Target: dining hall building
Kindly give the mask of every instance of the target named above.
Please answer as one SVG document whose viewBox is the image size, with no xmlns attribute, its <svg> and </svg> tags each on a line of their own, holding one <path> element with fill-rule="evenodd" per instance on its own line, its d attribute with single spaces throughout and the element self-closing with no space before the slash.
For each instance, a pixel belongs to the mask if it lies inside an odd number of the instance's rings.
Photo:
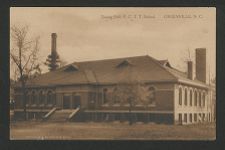
<svg viewBox="0 0 225 150">
<path fill-rule="evenodd" d="M 207 84 L 206 59 L 206 48 L 197 48 L 195 51 L 196 56 L 195 64 L 191 61 L 187 61 L 187 71 L 183 72 L 172 67 L 168 60 L 158 60 L 148 55 L 122 58 L 77 62 L 72 63 L 41 75 L 28 81 L 26 86 L 27 114 L 30 119 L 42 119 L 48 121 L 128 121 L 131 117 L 134 122 L 152 122 L 176 124 L 188 124 L 208 122 L 213 122 L 215 119 L 215 97 L 212 95 L 215 94 L 215 87 Z M 19 119 L 22 115 L 23 111 L 22 91 L 19 84 L 15 88 L 15 119 Z"/>
</svg>

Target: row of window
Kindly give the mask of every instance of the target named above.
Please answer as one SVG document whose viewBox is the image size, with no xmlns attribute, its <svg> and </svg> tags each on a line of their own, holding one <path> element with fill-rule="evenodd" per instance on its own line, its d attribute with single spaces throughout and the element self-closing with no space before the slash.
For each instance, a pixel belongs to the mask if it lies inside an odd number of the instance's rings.
<svg viewBox="0 0 225 150">
<path fill-rule="evenodd" d="M 199 122 L 210 121 L 211 119 L 210 113 L 192 113 L 194 114 L 190 113 L 191 114 L 184 113 L 182 117 L 182 113 L 179 113 L 179 122 L 181 123 L 185 122 L 183 123 L 187 123 L 190 122 L 188 123 Z M 189 114 L 189 118 L 188 116 Z"/>
<path fill-rule="evenodd" d="M 46 94 L 44 91 L 37 92 L 33 91 L 30 93 L 26 92 L 26 96 L 27 104 L 30 105 L 42 105 L 46 104 L 48 105 L 55 104 L 55 93 L 54 95 L 52 91 L 48 91 Z M 97 99 L 103 103 L 104 104 L 105 104 L 112 100 L 114 104 L 120 103 L 123 98 L 119 93 L 118 95 L 119 90 L 121 92 L 116 86 L 113 90 L 113 92 L 108 92 L 108 89 L 106 88 L 103 89 L 102 93 L 98 93 L 98 95 L 96 95 L 96 92 L 90 92 L 89 95 L 89 102 L 94 104 L 96 102 L 96 98 Z M 155 104 L 155 88 L 153 87 L 149 87 L 147 91 L 148 93 L 147 99 L 149 104 Z"/>
<path fill-rule="evenodd" d="M 30 94 L 26 93 L 26 98 L 28 106 L 29 105 L 43 105 L 45 104 L 50 105 L 55 104 L 55 93 L 54 95 L 52 91 L 48 91 L 45 95 L 43 91 L 38 92 L 40 93 L 35 93 L 33 90 Z"/>
<path fill-rule="evenodd" d="M 134 92 L 132 94 L 132 90 L 130 93 L 126 91 L 123 91 L 126 89 L 122 89 L 115 87 L 112 92 L 113 93 L 109 93 L 107 88 L 105 88 L 103 89 L 102 100 L 103 104 L 109 103 L 110 99 L 114 102 L 112 103 L 118 104 L 116 103 L 121 103 L 122 100 L 127 99 L 124 101 L 128 101 L 129 100 L 129 96 L 132 97 L 132 95 Z M 155 88 L 153 87 L 149 87 L 147 91 L 148 92 L 147 97 L 146 97 L 149 104 L 154 104 L 156 103 L 155 94 Z M 128 93 L 129 94 L 124 94 L 124 93 Z M 122 92 L 123 94 L 120 93 Z M 137 92 L 136 90 L 135 92 Z M 134 95 L 133 97 L 135 97 Z"/>
<path fill-rule="evenodd" d="M 205 107 L 206 105 L 206 96 L 205 92 L 196 91 L 195 89 L 194 93 L 191 89 L 188 93 L 188 91 L 186 88 L 184 91 L 184 100 L 183 99 L 183 92 L 182 88 L 179 88 L 179 105 L 182 105 L 184 101 L 184 106 L 185 105 L 186 106 L 190 105 L 188 106 L 194 106 L 192 105 L 196 106 Z M 188 102 L 189 99 L 189 104 Z M 189 97 L 188 95 L 189 93 Z"/>
</svg>

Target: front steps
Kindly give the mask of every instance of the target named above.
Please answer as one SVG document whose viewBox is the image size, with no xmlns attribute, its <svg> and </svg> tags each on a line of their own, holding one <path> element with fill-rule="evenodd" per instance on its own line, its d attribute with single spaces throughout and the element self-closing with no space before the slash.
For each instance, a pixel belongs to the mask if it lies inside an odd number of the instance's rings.
<svg viewBox="0 0 225 150">
<path fill-rule="evenodd" d="M 70 114 L 74 111 L 72 110 L 58 110 L 56 111 L 49 117 L 47 121 L 54 122 L 64 122 L 69 120 L 69 118 Z"/>
<path fill-rule="evenodd" d="M 55 108 L 54 112 L 52 109 L 49 113 L 52 112 L 51 115 L 50 114 L 48 118 L 47 116 L 45 120 L 52 122 L 62 122 L 69 121 L 79 112 L 80 108 L 79 106 L 78 108 L 74 109 L 68 109 L 56 110 Z"/>
</svg>

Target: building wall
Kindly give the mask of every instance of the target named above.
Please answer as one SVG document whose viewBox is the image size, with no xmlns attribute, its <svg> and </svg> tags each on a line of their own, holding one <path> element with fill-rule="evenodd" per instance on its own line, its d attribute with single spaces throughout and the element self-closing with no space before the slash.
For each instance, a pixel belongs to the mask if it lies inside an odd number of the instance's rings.
<svg viewBox="0 0 225 150">
<path fill-rule="evenodd" d="M 49 109 L 55 107 L 59 108 L 63 108 L 63 96 L 66 95 L 70 96 L 71 99 L 73 95 L 79 95 L 81 100 L 81 108 L 88 109 L 104 109 L 108 110 L 113 109 L 113 110 L 128 109 L 130 105 L 114 105 L 112 101 L 113 93 L 113 91 L 116 86 L 114 85 L 106 85 L 98 86 L 98 88 L 93 87 L 95 86 L 87 85 L 76 85 L 72 86 L 60 86 L 52 88 L 31 88 L 27 90 L 28 95 L 27 99 L 27 108 L 30 109 Z M 134 109 L 141 110 L 151 110 L 156 111 L 154 110 L 163 111 L 173 111 L 173 96 L 174 98 L 173 85 L 171 84 L 163 84 L 160 83 L 156 84 L 144 84 L 145 88 L 149 88 L 153 86 L 154 90 L 155 103 L 149 104 L 149 102 L 146 109 L 145 105 L 141 103 L 138 103 L 134 105 Z M 21 102 L 22 97 L 21 93 L 17 90 L 16 97 L 16 108 L 23 108 L 22 101 Z M 108 105 L 104 105 L 103 94 L 104 89 L 107 89 L 107 97 L 109 102 Z M 53 95 L 53 99 L 54 99 L 50 105 L 48 101 L 48 97 L 47 95 L 50 90 Z M 43 92 L 43 101 L 41 104 L 40 101 L 40 92 Z M 91 107 L 91 104 L 92 98 L 96 100 L 94 107 Z M 92 97 L 90 97 L 90 93 L 97 93 L 95 92 L 100 93 Z M 141 95 L 148 95 L 149 90 L 145 90 L 146 93 L 141 93 Z M 36 95 L 35 96 L 35 100 L 32 101 L 32 94 Z"/>
<path fill-rule="evenodd" d="M 199 87 L 190 86 L 182 84 L 176 84 L 174 87 L 174 93 L 175 97 L 174 102 L 174 116 L 175 124 L 187 124 L 203 122 L 211 122 L 212 120 L 211 114 L 212 116 L 212 111 L 210 110 L 211 104 L 211 98 L 210 98 L 208 89 L 198 88 Z M 187 99 L 186 97 L 187 102 L 186 104 L 185 100 L 185 90 L 187 93 Z M 196 92 L 197 98 L 196 100 L 195 92 Z M 180 95 L 179 96 L 180 90 L 182 94 Z M 204 99 L 204 95 L 205 93 L 205 97 Z M 192 99 L 192 103 L 190 102 Z M 192 91 L 192 95 L 191 93 Z"/>
<path fill-rule="evenodd" d="M 140 110 L 157 111 L 163 111 L 161 112 L 169 111 L 173 111 L 174 107 L 173 102 L 174 95 L 173 88 L 173 84 L 161 83 L 155 83 L 153 84 L 147 83 L 143 86 L 148 89 L 148 88 L 153 87 L 155 90 L 155 103 L 146 105 L 142 103 L 138 103 L 135 105 L 134 105 L 132 109 L 135 110 Z M 114 104 L 109 102 L 109 104 L 102 104 L 102 107 L 100 107 L 101 109 L 108 110 L 112 110 L 116 109 L 117 110 L 124 109 L 128 109 L 130 105 L 126 104 L 121 106 L 120 104 Z M 104 91 L 102 90 L 107 89 L 107 92 L 109 96 L 109 100 L 107 101 L 112 101 L 112 94 L 115 87 L 115 85 L 106 85 L 100 87 L 99 91 Z M 148 95 L 149 90 L 145 90 L 143 91 L 142 91 L 141 95 Z"/>
<path fill-rule="evenodd" d="M 188 86 L 183 84 L 163 83 L 147 83 L 144 85 L 147 89 L 153 86 L 154 92 L 155 103 L 146 104 L 142 103 L 137 103 L 132 106 L 132 110 L 143 111 L 148 111 L 148 113 L 166 115 L 174 115 L 173 120 L 175 124 L 179 124 L 179 114 L 182 120 L 182 124 L 186 124 L 202 122 L 207 121 L 209 122 L 215 119 L 213 117 L 214 115 L 215 105 L 212 99 L 212 91 L 208 91 L 208 89 L 199 88 L 192 86 Z M 32 112 L 39 111 L 43 112 L 46 109 L 46 113 L 54 107 L 56 107 L 60 109 L 63 108 L 63 96 L 68 95 L 72 97 L 74 95 L 79 95 L 81 100 L 81 108 L 85 110 L 119 110 L 129 110 L 130 106 L 129 104 L 116 104 L 112 102 L 112 93 L 116 86 L 114 85 L 104 85 L 98 86 L 98 89 L 93 86 L 87 85 L 76 85 L 74 86 L 61 86 L 53 88 L 35 88 L 28 90 L 29 99 L 31 97 L 31 93 L 34 92 L 37 94 L 37 99 L 40 100 L 38 95 L 42 90 L 44 95 L 44 103 L 37 102 L 37 104 L 30 103 L 31 100 L 28 101 L 27 108 L 28 109 L 32 110 Z M 23 108 L 20 91 L 16 90 L 15 93 L 16 109 L 20 108 L 21 109 Z M 52 104 L 47 103 L 47 94 L 50 90 L 54 94 Z M 107 89 L 107 95 L 109 103 L 104 103 L 103 94 L 104 89 Z M 195 107 L 195 91 L 197 94 L 197 104 Z M 187 92 L 187 101 L 185 104 L 185 89 Z M 149 91 L 147 90 L 141 94 L 144 95 L 148 95 Z M 181 90 L 181 102 L 183 103 L 180 104 L 179 90 Z M 98 92 L 99 94 L 93 97 L 94 96 L 89 95 L 95 93 Z M 94 106 L 91 102 L 96 99 Z M 203 95 L 205 92 L 205 104 L 204 101 Z M 192 105 L 190 104 L 191 98 L 192 100 Z M 191 97 L 191 90 L 192 92 L 192 98 Z"/>
</svg>

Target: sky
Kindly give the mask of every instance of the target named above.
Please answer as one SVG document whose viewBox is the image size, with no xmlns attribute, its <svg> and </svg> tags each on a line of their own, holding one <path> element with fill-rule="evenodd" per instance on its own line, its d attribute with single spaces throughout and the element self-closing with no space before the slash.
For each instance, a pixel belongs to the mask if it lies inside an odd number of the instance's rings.
<svg viewBox="0 0 225 150">
<path fill-rule="evenodd" d="M 157 59 L 167 59 L 173 67 L 186 71 L 186 62 L 184 61 L 188 56 L 188 49 L 191 53 L 191 57 L 194 62 L 195 58 L 195 48 L 207 48 L 207 71 L 211 77 L 215 77 L 216 55 L 216 8 L 204 7 L 189 7 L 184 8 L 152 7 L 10 7 L 10 25 L 28 25 L 30 30 L 30 34 L 40 36 L 40 60 L 44 62 L 51 51 L 51 33 L 57 33 L 57 51 L 61 58 L 68 63 L 79 61 L 95 60 L 145 55 L 149 55 Z M 47 71 L 47 67 L 43 67 L 43 72 Z"/>
</svg>

